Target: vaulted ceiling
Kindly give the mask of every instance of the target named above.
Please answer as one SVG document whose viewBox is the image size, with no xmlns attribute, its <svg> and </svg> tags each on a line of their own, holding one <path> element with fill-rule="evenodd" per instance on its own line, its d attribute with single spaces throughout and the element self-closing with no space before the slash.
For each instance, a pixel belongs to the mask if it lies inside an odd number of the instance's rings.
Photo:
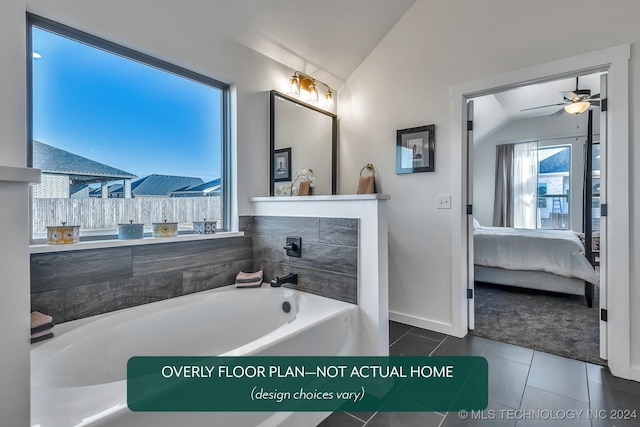
<svg viewBox="0 0 640 427">
<path fill-rule="evenodd" d="M 182 7 L 176 13 L 186 14 L 188 18 L 197 22 L 205 22 L 209 27 L 238 42 L 296 70 L 309 74 L 335 88 L 339 88 L 413 4 L 416 0 L 325 0 L 321 1 L 301 0 L 186 0 L 187 7 Z"/>
</svg>

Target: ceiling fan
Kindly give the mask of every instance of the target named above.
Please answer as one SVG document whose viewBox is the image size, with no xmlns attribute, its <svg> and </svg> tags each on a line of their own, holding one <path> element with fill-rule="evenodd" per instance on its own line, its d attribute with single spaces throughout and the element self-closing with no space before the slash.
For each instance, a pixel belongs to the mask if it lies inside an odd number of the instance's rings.
<svg viewBox="0 0 640 427">
<path fill-rule="evenodd" d="M 578 81 L 579 77 L 576 77 L 576 89 L 572 91 L 567 91 L 559 92 L 564 94 L 564 102 L 519 110 L 521 111 L 525 111 L 556 106 L 563 106 L 558 110 L 549 117 L 556 117 L 565 112 L 572 114 L 579 114 L 587 110 L 591 106 L 600 106 L 600 93 L 592 95 L 590 89 L 579 89 Z"/>
</svg>

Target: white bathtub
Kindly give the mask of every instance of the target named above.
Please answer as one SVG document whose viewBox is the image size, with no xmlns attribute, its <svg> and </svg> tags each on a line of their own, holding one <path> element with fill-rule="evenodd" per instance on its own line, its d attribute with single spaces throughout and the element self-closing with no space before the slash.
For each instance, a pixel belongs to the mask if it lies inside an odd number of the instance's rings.
<svg viewBox="0 0 640 427">
<path fill-rule="evenodd" d="M 358 308 L 354 305 L 284 288 L 274 288 L 265 285 L 256 289 L 239 289 L 227 287 L 171 299 L 58 325 L 54 328 L 55 338 L 36 345 L 31 349 L 31 426 L 36 427 L 125 426 L 262 426 L 315 426 L 327 413 L 199 412 L 195 413 L 177 412 L 146 413 L 129 411 L 126 404 L 126 363 L 131 356 L 161 355 L 182 356 L 215 355 L 233 356 L 250 355 L 337 355 L 344 356 L 361 354 L 358 343 Z M 282 308 L 285 302 L 291 307 L 287 314 Z"/>
</svg>

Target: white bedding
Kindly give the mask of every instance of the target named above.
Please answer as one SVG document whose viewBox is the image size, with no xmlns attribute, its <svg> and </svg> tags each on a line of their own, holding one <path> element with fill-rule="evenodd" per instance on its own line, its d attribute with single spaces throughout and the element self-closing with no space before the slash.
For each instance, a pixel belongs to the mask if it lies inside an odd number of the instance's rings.
<svg viewBox="0 0 640 427">
<path fill-rule="evenodd" d="M 584 255 L 584 248 L 580 240 L 572 231 L 562 230 L 538 230 L 495 227 L 481 227 L 474 230 L 474 264 L 479 265 L 514 270 L 543 271 L 565 277 L 574 277 L 598 285 L 599 279 L 594 269 Z"/>
</svg>

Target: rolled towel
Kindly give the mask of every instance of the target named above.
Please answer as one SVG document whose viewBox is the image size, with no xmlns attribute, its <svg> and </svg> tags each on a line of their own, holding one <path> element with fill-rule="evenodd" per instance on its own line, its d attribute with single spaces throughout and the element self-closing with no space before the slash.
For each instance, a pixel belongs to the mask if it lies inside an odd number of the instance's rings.
<svg viewBox="0 0 640 427">
<path fill-rule="evenodd" d="M 33 311 L 32 313 L 31 311 L 31 329 L 37 328 L 43 325 L 50 323 L 52 323 L 53 318 L 51 316 L 41 313 L 37 311 Z"/>
<path fill-rule="evenodd" d="M 239 272 L 236 277 L 236 283 L 240 283 L 255 282 L 256 280 L 260 280 L 261 281 L 263 277 L 263 270 L 259 270 L 259 271 L 252 273 Z"/>
<path fill-rule="evenodd" d="M 262 286 L 262 278 L 249 282 L 236 282 L 235 286 L 237 287 L 235 288 L 256 288 Z"/>
</svg>

